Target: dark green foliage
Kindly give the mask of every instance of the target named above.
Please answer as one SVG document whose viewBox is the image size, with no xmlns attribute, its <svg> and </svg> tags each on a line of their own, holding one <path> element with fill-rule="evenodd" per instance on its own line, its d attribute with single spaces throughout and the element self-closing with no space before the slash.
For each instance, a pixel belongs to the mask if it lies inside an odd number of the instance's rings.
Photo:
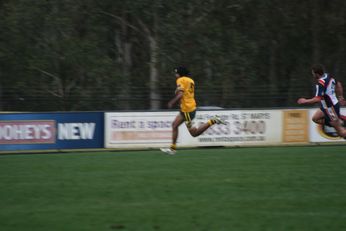
<svg viewBox="0 0 346 231">
<path fill-rule="evenodd" d="M 196 81 L 198 102 L 200 106 L 243 107 L 279 107 L 296 106 L 295 100 L 301 96 L 311 96 L 312 92 L 311 87 L 312 81 L 309 68 L 314 63 L 322 63 L 340 80 L 344 82 L 346 53 L 346 3 L 342 1 L 284 1 L 270 0 L 260 1 L 248 0 L 162 1 L 143 1 L 86 0 L 82 1 L 60 0 L 37 1 L 33 0 L 20 0 L 10 1 L 2 0 L 0 6 L 0 110 L 28 111 L 89 110 L 163 109 L 174 91 L 175 80 L 171 70 L 177 65 L 184 64 L 190 68 Z"/>
</svg>

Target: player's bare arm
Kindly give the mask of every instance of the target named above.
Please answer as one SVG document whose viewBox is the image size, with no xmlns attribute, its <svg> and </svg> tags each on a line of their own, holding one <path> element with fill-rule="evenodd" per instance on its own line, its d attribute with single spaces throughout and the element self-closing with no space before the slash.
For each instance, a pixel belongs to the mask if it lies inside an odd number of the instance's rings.
<svg viewBox="0 0 346 231">
<path fill-rule="evenodd" d="M 339 81 L 337 81 L 335 88 L 335 92 L 337 96 L 338 97 L 343 97 L 343 87 L 341 82 Z"/>
<path fill-rule="evenodd" d="M 175 97 L 168 102 L 168 108 L 172 108 L 179 100 L 180 102 L 180 98 L 181 99 L 183 95 L 183 91 L 179 90 L 178 92 L 177 90 Z"/>
<path fill-rule="evenodd" d="M 320 97 L 314 97 L 309 99 L 303 98 L 299 98 L 297 102 L 299 104 L 313 104 L 318 103 L 322 100 L 321 99 Z"/>
<path fill-rule="evenodd" d="M 345 106 L 346 104 L 346 102 L 343 96 L 343 87 L 341 82 L 339 81 L 337 81 L 336 85 L 335 92 L 339 101 L 340 105 Z"/>
</svg>

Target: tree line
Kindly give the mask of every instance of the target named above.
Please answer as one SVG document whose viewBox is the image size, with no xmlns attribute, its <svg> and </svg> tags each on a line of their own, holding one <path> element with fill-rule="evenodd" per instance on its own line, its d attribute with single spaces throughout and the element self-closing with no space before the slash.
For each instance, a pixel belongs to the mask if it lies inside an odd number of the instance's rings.
<svg viewBox="0 0 346 231">
<path fill-rule="evenodd" d="M 295 100 L 301 96 L 311 96 L 313 92 L 310 67 L 314 63 L 323 63 L 329 72 L 342 81 L 346 73 L 345 57 L 346 33 L 346 2 L 339 0 L 334 1 L 320 0 L 290 1 L 268 0 L 189 0 L 156 1 L 142 0 L 101 0 L 0 0 L 0 111 L 60 111 L 97 110 L 154 110 L 166 108 L 166 103 L 174 93 L 175 86 L 174 67 L 184 65 L 189 68 L 196 83 L 196 97 L 200 106 L 217 106 L 226 108 L 283 107 L 296 106 Z"/>
</svg>

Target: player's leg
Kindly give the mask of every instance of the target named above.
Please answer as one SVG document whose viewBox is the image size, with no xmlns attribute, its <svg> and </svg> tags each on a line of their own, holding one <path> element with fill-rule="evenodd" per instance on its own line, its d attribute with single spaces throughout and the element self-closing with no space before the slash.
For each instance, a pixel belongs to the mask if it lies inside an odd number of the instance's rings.
<svg viewBox="0 0 346 231">
<path fill-rule="evenodd" d="M 211 126 L 207 123 L 203 124 L 199 127 L 198 128 L 194 127 L 193 126 L 192 121 L 195 117 L 196 113 L 196 111 L 191 111 L 193 112 L 181 112 L 181 114 L 184 118 L 185 124 L 190 134 L 194 137 L 198 136 Z"/>
<path fill-rule="evenodd" d="M 174 120 L 172 124 L 172 143 L 170 147 L 168 148 L 160 148 L 160 150 L 168 154 L 173 155 L 176 153 L 176 146 L 178 135 L 178 129 L 180 125 L 184 122 L 184 117 L 179 113 Z"/>
<path fill-rule="evenodd" d="M 313 116 L 312 120 L 316 123 L 322 125 L 332 126 L 330 122 L 331 120 L 332 119 L 328 116 L 328 112 L 324 109 L 318 109 Z M 346 116 L 340 114 L 340 108 L 338 108 L 337 111 L 338 111 L 337 113 L 339 116 L 340 121 L 342 126 L 345 127 L 346 127 Z"/>
<path fill-rule="evenodd" d="M 314 114 L 312 118 L 312 121 L 318 124 L 323 125 L 325 122 L 325 115 L 321 109 L 318 109 Z"/>
<path fill-rule="evenodd" d="M 211 126 L 215 124 L 227 124 L 222 119 L 217 116 L 216 116 L 211 119 L 210 119 L 205 123 L 204 123 L 197 128 L 196 127 L 188 126 L 188 123 L 186 124 L 189 132 L 193 137 L 196 137 L 200 135 L 205 131 Z"/>
<path fill-rule="evenodd" d="M 196 137 L 200 135 L 205 131 L 211 126 L 214 124 L 209 123 L 209 121 L 206 123 L 204 123 L 197 128 L 196 127 L 192 127 L 188 128 L 188 130 L 191 135 L 191 136 Z"/>
<path fill-rule="evenodd" d="M 330 123 L 335 129 L 340 137 L 346 138 L 346 130 L 342 125 L 339 120 L 335 120 L 337 121 L 331 121 Z"/>
<path fill-rule="evenodd" d="M 325 114 L 326 122 L 328 121 L 329 124 L 335 128 L 339 136 L 346 138 L 346 129 L 342 126 L 342 122 L 340 118 L 340 109 L 338 105 L 335 105 L 335 106 L 328 108 L 325 110 Z"/>
<path fill-rule="evenodd" d="M 345 127 L 346 127 L 346 116 L 342 115 L 339 116 L 341 117 L 339 117 L 342 123 L 342 126 Z"/>
<path fill-rule="evenodd" d="M 184 122 L 184 117 L 179 113 L 176 117 L 172 124 L 172 140 L 171 149 L 176 149 L 176 146 L 178 135 L 179 130 L 178 129 L 180 125 Z"/>
</svg>

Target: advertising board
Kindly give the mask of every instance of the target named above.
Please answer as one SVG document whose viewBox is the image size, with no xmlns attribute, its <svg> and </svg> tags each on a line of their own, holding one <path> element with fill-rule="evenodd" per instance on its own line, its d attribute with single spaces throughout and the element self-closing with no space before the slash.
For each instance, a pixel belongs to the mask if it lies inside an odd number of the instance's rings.
<svg viewBox="0 0 346 231">
<path fill-rule="evenodd" d="M 104 120 L 103 113 L 95 112 L 89 112 L 85 113 L 79 112 L 74 113 L 28 113 L 20 114 L 14 113 L 4 114 L 0 114 L 0 151 L 9 150 L 30 150 L 51 149 L 96 148 L 102 148 L 104 139 Z"/>
<path fill-rule="evenodd" d="M 178 146 L 184 147 L 199 146 L 222 146 L 278 144 L 282 142 L 282 112 L 278 110 L 240 110 L 234 111 L 226 110 L 224 111 L 198 111 L 194 120 L 194 126 L 198 126 L 206 122 L 216 114 L 226 121 L 228 125 L 215 125 L 211 127 L 199 137 L 191 137 L 185 125 L 179 126 Z M 129 148 L 134 147 L 143 148 L 151 148 L 168 146 L 171 142 L 172 131 L 171 124 L 178 112 L 133 112 L 131 113 L 106 113 L 105 118 L 105 148 Z"/>
<path fill-rule="evenodd" d="M 194 138 L 187 132 L 186 128 L 182 127 L 181 137 L 180 141 L 182 146 L 234 146 L 257 145 L 261 145 L 278 144 L 282 142 L 282 113 L 278 110 L 237 110 L 233 111 L 229 110 L 225 111 L 199 111 L 196 116 L 195 123 L 198 126 L 205 122 L 216 114 L 226 121 L 227 125 L 215 125 L 211 127 L 204 133 L 198 137 Z"/>
<path fill-rule="evenodd" d="M 283 142 L 286 143 L 308 143 L 309 141 L 309 123 L 310 125 L 309 116 L 309 111 L 304 109 L 302 110 L 293 109 L 291 110 L 283 110 Z"/>
<path fill-rule="evenodd" d="M 171 125 L 177 113 L 175 112 L 125 112 L 121 113 L 105 113 L 105 148 L 120 148 L 143 147 L 159 147 L 168 145 L 171 141 Z"/>
</svg>

